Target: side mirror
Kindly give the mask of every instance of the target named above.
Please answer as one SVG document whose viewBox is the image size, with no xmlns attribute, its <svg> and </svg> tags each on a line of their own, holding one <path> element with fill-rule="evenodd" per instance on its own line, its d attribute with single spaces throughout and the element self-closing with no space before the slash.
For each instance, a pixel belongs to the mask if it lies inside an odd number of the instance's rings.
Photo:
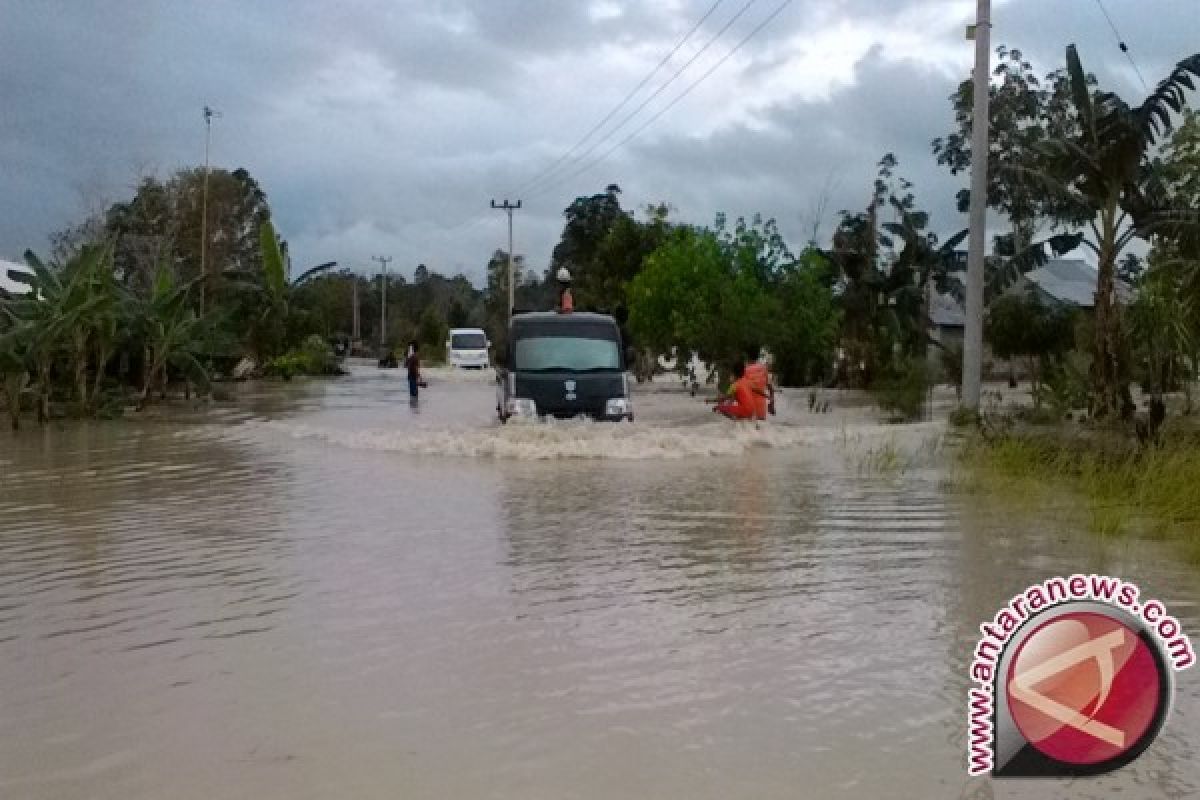
<svg viewBox="0 0 1200 800">
<path fill-rule="evenodd" d="M 637 356 L 635 348 L 631 347 L 626 347 L 624 353 L 626 367 L 633 365 L 636 362 Z"/>
</svg>

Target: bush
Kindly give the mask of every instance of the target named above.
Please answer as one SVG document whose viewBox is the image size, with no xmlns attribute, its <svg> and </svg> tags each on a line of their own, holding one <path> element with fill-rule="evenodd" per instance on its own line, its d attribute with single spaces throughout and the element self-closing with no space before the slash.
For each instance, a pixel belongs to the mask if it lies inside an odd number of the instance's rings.
<svg viewBox="0 0 1200 800">
<path fill-rule="evenodd" d="M 293 351 L 273 359 L 267 363 L 263 374 L 272 377 L 278 377 L 289 382 L 294 376 L 305 374 L 305 367 L 306 361 L 303 355 Z"/>
<path fill-rule="evenodd" d="M 925 406 L 926 394 L 929 387 L 928 367 L 924 359 L 914 358 L 902 362 L 874 382 L 871 391 L 879 407 L 905 420 L 913 420 L 921 417 Z"/>
<path fill-rule="evenodd" d="M 320 376 L 341 374 L 332 346 L 319 335 L 313 334 L 306 338 L 300 348 L 291 351 L 268 362 L 265 369 L 265 375 L 289 380 L 298 375 Z"/>
<path fill-rule="evenodd" d="M 324 375 L 337 374 L 338 370 L 336 356 L 332 347 L 324 338 L 314 333 L 306 338 L 299 349 L 299 353 L 303 359 L 305 372 L 310 375 Z"/>
</svg>

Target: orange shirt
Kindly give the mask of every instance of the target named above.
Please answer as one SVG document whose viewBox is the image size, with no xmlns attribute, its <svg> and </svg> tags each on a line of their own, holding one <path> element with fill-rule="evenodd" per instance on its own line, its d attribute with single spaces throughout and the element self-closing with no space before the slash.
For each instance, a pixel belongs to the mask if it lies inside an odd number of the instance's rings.
<svg viewBox="0 0 1200 800">
<path fill-rule="evenodd" d="M 733 395 L 733 400 L 721 403 L 716 409 L 720 412 L 737 419 L 752 419 L 757 415 L 754 401 L 755 395 L 748 381 L 744 377 L 735 381 L 729 392 Z"/>
<path fill-rule="evenodd" d="M 768 395 L 769 375 L 766 365 L 758 361 L 746 365 L 744 375 L 752 390 L 755 413 L 758 419 L 765 420 L 768 413 Z"/>
</svg>

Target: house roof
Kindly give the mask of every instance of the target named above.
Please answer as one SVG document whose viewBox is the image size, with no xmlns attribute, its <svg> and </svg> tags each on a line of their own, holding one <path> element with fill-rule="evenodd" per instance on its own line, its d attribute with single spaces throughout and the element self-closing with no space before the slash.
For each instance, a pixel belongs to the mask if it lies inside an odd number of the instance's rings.
<svg viewBox="0 0 1200 800">
<path fill-rule="evenodd" d="M 929 316 L 932 324 L 938 327 L 963 327 L 965 323 L 965 312 L 961 304 L 953 295 L 946 293 L 937 293 L 930 302 Z"/>
<path fill-rule="evenodd" d="M 1029 272 L 1015 285 L 1020 292 L 1032 284 L 1047 299 L 1084 308 L 1093 308 L 1097 279 L 1097 269 L 1081 259 L 1055 259 L 1049 261 L 1043 266 Z M 1123 303 L 1128 302 L 1132 299 L 1131 287 L 1118 279 L 1116 289 L 1118 300 Z"/>
<path fill-rule="evenodd" d="M 0 259 L 0 289 L 12 294 L 20 294 L 28 292 L 29 286 L 13 280 L 8 276 L 9 269 L 29 273 L 29 268 L 22 264 Z"/>
</svg>

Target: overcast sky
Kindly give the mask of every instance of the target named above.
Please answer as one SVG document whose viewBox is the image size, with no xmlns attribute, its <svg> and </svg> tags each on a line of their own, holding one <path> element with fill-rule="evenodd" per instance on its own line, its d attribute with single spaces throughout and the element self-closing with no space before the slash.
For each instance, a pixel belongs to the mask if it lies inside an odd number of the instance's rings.
<svg viewBox="0 0 1200 800">
<path fill-rule="evenodd" d="M 294 0 L 284 1 L 0 0 L 0 258 L 16 259 L 27 246 L 44 252 L 48 234 L 130 194 L 139 175 L 203 163 L 204 103 L 224 114 L 213 123 L 213 165 L 248 169 L 264 188 L 298 267 L 330 260 L 372 271 L 371 255 L 392 255 L 392 267 L 409 276 L 418 262 L 479 281 L 491 251 L 506 244 L 505 218 L 488 201 L 521 198 L 515 221 L 516 250 L 539 270 L 547 263 L 569 201 L 617 182 L 626 208 L 666 200 L 679 220 L 708 224 L 716 213 L 775 216 L 795 247 L 806 240 L 820 196 L 829 195 L 821 236 L 831 233 L 837 210 L 864 206 L 877 159 L 892 150 L 941 233 L 965 226 L 952 198 L 961 181 L 935 165 L 928 143 L 954 124 L 948 95 L 969 70 L 973 54 L 963 28 L 974 16 L 974 0 L 795 0 L 663 116 L 598 164 L 595 160 L 636 130 L 725 56 L 782 4 L 771 0 L 724 0 L 636 96 L 575 154 L 544 180 L 529 185 L 626 96 L 713 6 L 713 0 Z M 1074 41 L 1101 84 L 1135 100 L 1144 94 L 1096 0 L 994 0 L 993 42 L 1020 47 L 1042 72 L 1062 64 L 1065 45 Z M 1104 0 L 1144 76 L 1153 85 L 1182 57 L 1200 48 L 1196 0 Z M 609 138 L 603 137 L 699 52 L 690 67 Z"/>
</svg>

